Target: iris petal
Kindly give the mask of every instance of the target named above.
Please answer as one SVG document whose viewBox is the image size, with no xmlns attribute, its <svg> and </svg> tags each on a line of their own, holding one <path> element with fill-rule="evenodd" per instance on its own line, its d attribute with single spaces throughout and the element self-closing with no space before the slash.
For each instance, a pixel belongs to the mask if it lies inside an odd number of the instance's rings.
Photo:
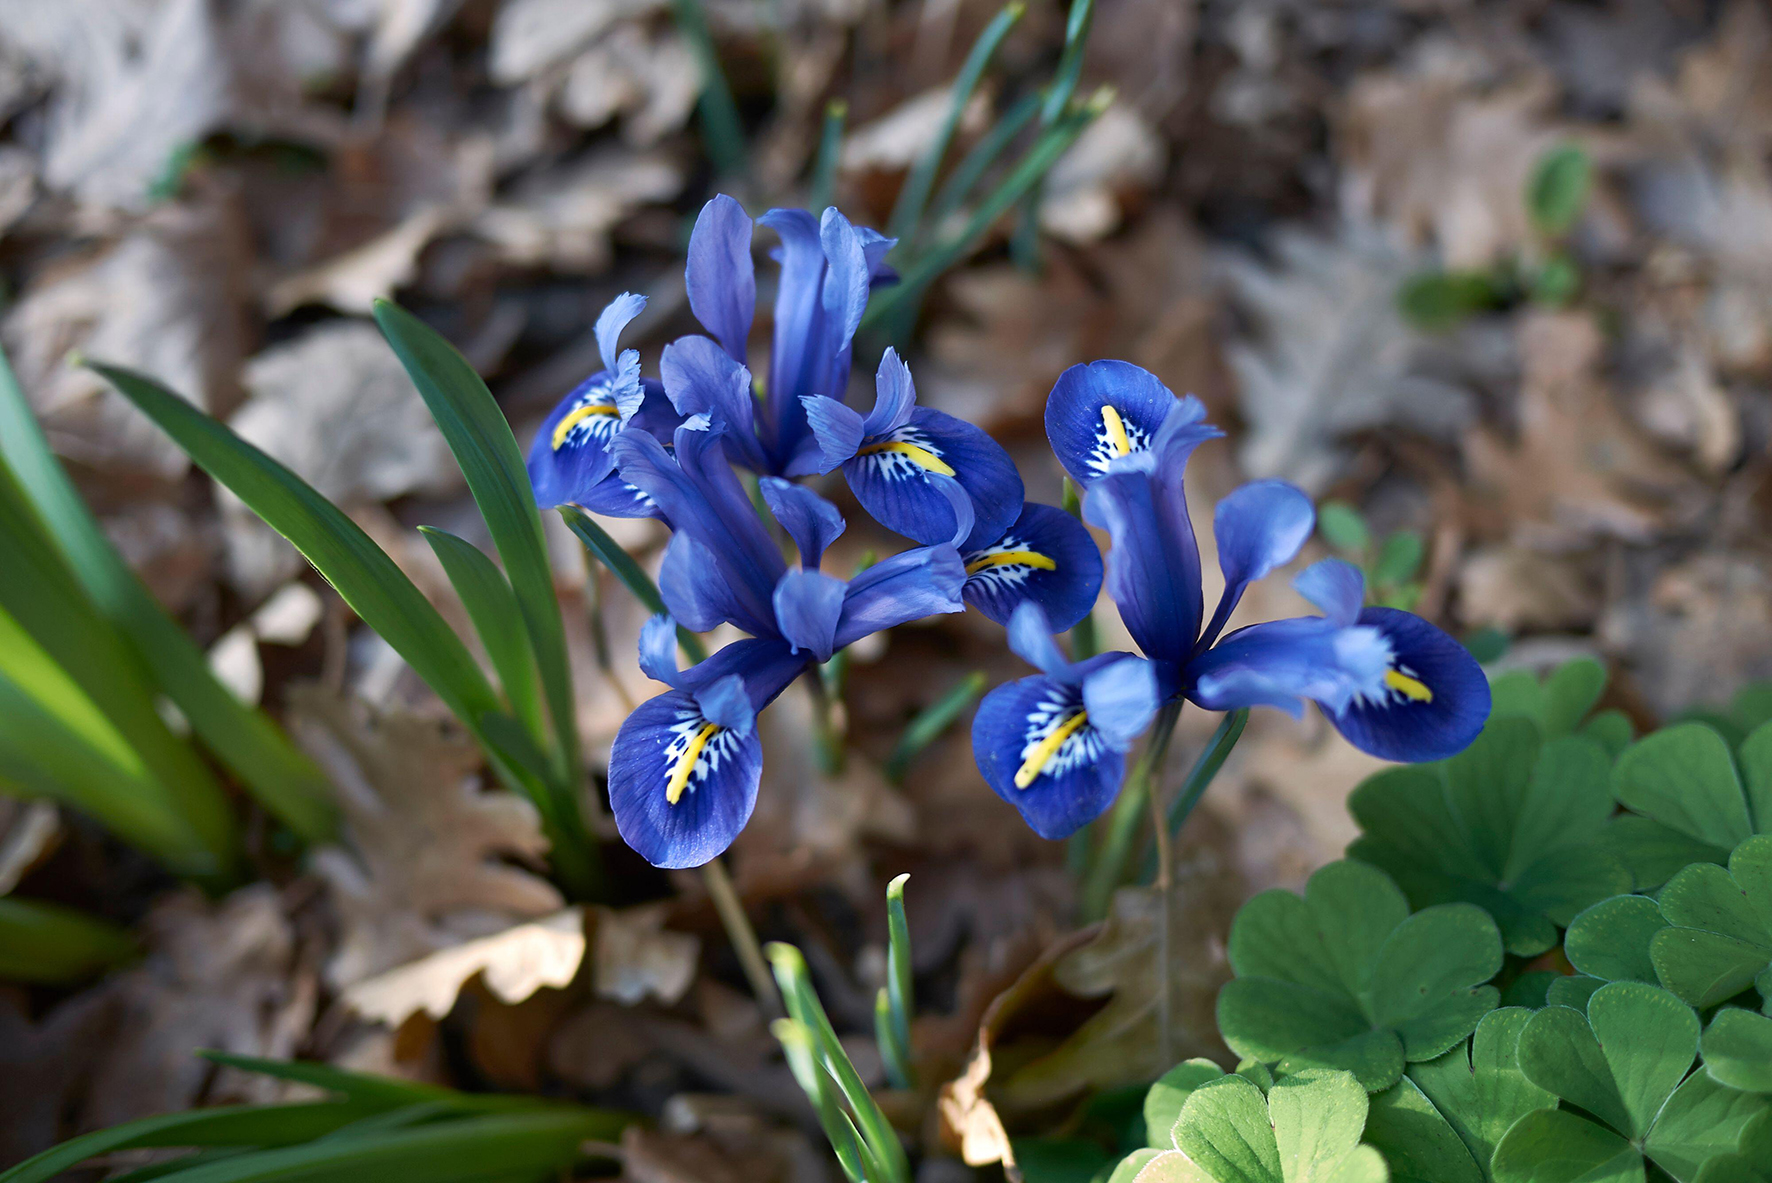
<svg viewBox="0 0 1772 1183">
<path fill-rule="evenodd" d="M 1351 743 L 1365 752 L 1391 761 L 1416 762 L 1444 759 L 1463 750 L 1476 738 L 1491 710 L 1491 694 L 1485 673 L 1467 650 L 1448 634 L 1412 613 L 1384 607 L 1368 607 L 1359 614 L 1359 626 L 1377 629 L 1389 643 L 1393 661 L 1384 676 L 1384 694 L 1355 699 L 1345 709 L 1330 713 L 1331 721 Z"/>
<path fill-rule="evenodd" d="M 1082 695 L 1089 722 L 1111 746 L 1124 750 L 1148 727 L 1160 704 L 1160 693 L 1157 676 L 1152 663 L 1136 656 L 1126 655 L 1092 670 L 1082 681 Z"/>
<path fill-rule="evenodd" d="M 866 569 L 848 583 L 848 588 L 833 644 L 838 650 L 867 635 L 931 615 L 964 611 L 960 595 L 964 580 L 964 568 L 955 549 L 946 545 L 913 549 L 891 557 Z"/>
<path fill-rule="evenodd" d="M 808 425 L 820 453 L 817 471 L 821 473 L 831 471 L 854 457 L 861 447 L 866 435 L 863 416 L 835 399 L 824 396 L 808 396 L 802 400 Z"/>
<path fill-rule="evenodd" d="M 1364 601 L 1365 589 L 1364 575 L 1358 567 L 1342 559 L 1328 558 L 1313 564 L 1298 575 L 1293 582 L 1295 589 L 1324 612 L 1329 619 L 1340 625 L 1352 625 L 1360 615 Z"/>
<path fill-rule="evenodd" d="M 984 778 L 998 795 L 1015 807 L 1034 832 L 1047 839 L 1064 839 L 1104 812 L 1118 793 L 1125 772 L 1125 755 L 1089 722 L 1081 686 L 1038 675 L 999 686 L 984 698 L 975 717 L 972 736 L 975 759 Z"/>
<path fill-rule="evenodd" d="M 651 699 L 631 713 L 618 732 L 611 751 L 609 781 L 611 808 L 622 839 L 653 866 L 681 868 L 703 865 L 727 849 L 748 820 L 755 805 L 761 769 L 761 743 L 753 728 L 747 735 L 710 720 L 692 693 L 676 689 Z"/>
<path fill-rule="evenodd" d="M 991 545 L 963 553 L 968 576 L 964 591 L 966 602 L 1001 624 L 1007 624 L 1017 607 L 1026 601 L 1040 605 L 1055 631 L 1069 630 L 1089 614 L 1099 594 L 1103 577 L 1102 557 L 1086 528 L 1071 515 L 1051 506 L 1025 502 L 1014 524 Z"/>
<path fill-rule="evenodd" d="M 1021 511 L 1023 488 L 1021 479 L 1006 451 L 979 428 L 944 413 L 915 407 L 906 423 L 883 436 L 867 438 L 854 458 L 843 465 L 844 474 L 859 503 L 886 528 L 926 545 L 953 540 L 960 522 L 936 478 L 945 476 L 957 481 L 973 503 L 974 520 L 971 537 L 989 540 L 1000 536 Z"/>
<path fill-rule="evenodd" d="M 1149 657 L 1181 662 L 1192 652 L 1199 630 L 1202 608 L 1199 555 L 1188 514 L 1181 473 L 1157 475 L 1153 458 L 1146 456 L 1144 464 L 1121 461 L 1089 488 L 1084 505 L 1086 520 L 1110 533 L 1111 545 L 1106 561 L 1105 584 L 1130 634 Z"/>
<path fill-rule="evenodd" d="M 1117 456 L 1148 449 L 1170 414 L 1178 410 L 1190 424 L 1204 419 L 1205 407 L 1192 395 L 1180 400 L 1150 372 L 1124 361 L 1109 360 L 1069 367 L 1059 378 L 1046 401 L 1045 421 L 1049 442 L 1068 475 L 1084 486 L 1105 474 L 1108 464 Z"/>
<path fill-rule="evenodd" d="M 795 569 L 786 573 L 776 587 L 773 600 L 777 630 L 796 650 L 810 653 L 813 659 L 822 662 L 830 658 L 835 648 L 834 640 L 839 620 L 843 611 L 846 588 L 844 581 L 815 570 Z"/>
<path fill-rule="evenodd" d="M 772 514 L 795 544 L 803 567 L 816 569 L 829 545 L 845 531 L 847 525 L 836 507 L 812 490 L 776 477 L 762 477 L 759 482 L 760 491 Z"/>
<path fill-rule="evenodd" d="M 613 470 L 611 444 L 622 428 L 621 410 L 617 404 L 616 378 L 607 372 L 598 372 L 574 388 L 542 422 L 525 462 L 538 506 L 544 509 L 582 502 Z"/>
<path fill-rule="evenodd" d="M 719 342 L 728 355 L 741 364 L 746 361 L 748 336 L 754 316 L 756 290 L 751 251 L 753 225 L 738 201 L 720 193 L 706 203 L 698 215 L 690 238 L 685 276 L 689 303 L 696 318 Z"/>
<path fill-rule="evenodd" d="M 1332 713 L 1343 709 L 1361 695 L 1379 694 L 1391 657 L 1390 646 L 1377 628 L 1345 627 L 1319 616 L 1267 622 L 1236 630 L 1188 664 L 1189 699 L 1210 710 L 1229 710 L 1245 706 L 1268 705 L 1301 715 L 1303 699 L 1315 701 Z"/>
<path fill-rule="evenodd" d="M 1225 587 L 1212 619 L 1203 636 L 1203 644 L 1209 644 L 1217 637 L 1248 585 L 1293 559 L 1310 536 L 1315 522 L 1315 509 L 1307 495 L 1287 481 L 1265 480 L 1247 483 L 1219 502 L 1214 513 L 1214 531 Z"/>
<path fill-rule="evenodd" d="M 666 346 L 659 360 L 664 389 L 680 416 L 706 414 L 719 425 L 735 461 L 757 472 L 765 469 L 767 459 L 756 436 L 755 411 L 750 372 L 707 337 L 686 336 Z"/>
</svg>

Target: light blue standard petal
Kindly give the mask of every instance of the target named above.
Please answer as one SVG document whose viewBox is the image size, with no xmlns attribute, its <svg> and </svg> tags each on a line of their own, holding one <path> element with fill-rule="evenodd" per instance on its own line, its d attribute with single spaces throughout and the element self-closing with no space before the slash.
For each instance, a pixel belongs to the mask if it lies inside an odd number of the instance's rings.
<svg viewBox="0 0 1772 1183">
<path fill-rule="evenodd" d="M 1488 680 L 1475 659 L 1454 638 L 1418 616 L 1388 607 L 1366 607 L 1359 615 L 1359 626 L 1377 629 L 1388 643 L 1391 657 L 1380 694 L 1356 698 L 1343 709 L 1329 712 L 1331 721 L 1352 744 L 1373 756 L 1401 762 L 1418 762 L 1444 759 L 1460 752 L 1473 741 L 1489 717 L 1492 702 Z"/>
<path fill-rule="evenodd" d="M 1098 730 L 1109 745 L 1123 751 L 1127 749 L 1148 727 L 1162 701 L 1156 671 L 1152 663 L 1142 658 L 1126 655 L 1091 670 L 1082 681 L 1082 698 L 1090 726 Z"/>
<path fill-rule="evenodd" d="M 1328 619 L 1339 625 L 1352 625 L 1358 618 L 1364 605 L 1365 585 L 1364 575 L 1358 567 L 1342 559 L 1328 558 L 1313 564 L 1294 578 L 1293 585 L 1298 592 L 1323 611 Z"/>
<path fill-rule="evenodd" d="M 693 632 L 708 632 L 724 623 L 732 623 L 755 636 L 774 633 L 773 609 L 766 615 L 759 614 L 754 606 L 739 597 L 730 578 L 712 551 L 688 534 L 679 532 L 673 535 L 663 554 L 658 577 L 660 597 L 671 616 Z"/>
<path fill-rule="evenodd" d="M 678 642 L 676 622 L 668 615 L 658 614 L 651 617 L 643 624 L 638 644 L 640 669 L 650 678 L 677 689 L 684 684 L 677 661 Z"/>
<path fill-rule="evenodd" d="M 908 422 L 916 399 L 912 373 L 893 347 L 887 347 L 876 373 L 876 400 L 864 423 L 865 435 L 879 436 Z"/>
<path fill-rule="evenodd" d="M 1200 644 L 1209 645 L 1217 638 L 1248 585 L 1292 560 L 1310 536 L 1315 524 L 1315 509 L 1308 496 L 1287 481 L 1265 480 L 1247 483 L 1219 502 L 1214 515 L 1214 531 L 1225 588 Z"/>
<path fill-rule="evenodd" d="M 773 600 L 777 632 L 792 645 L 795 651 L 809 654 L 812 659 L 821 662 L 828 660 L 836 650 L 835 639 L 839 620 L 842 614 L 847 586 L 844 581 L 817 571 L 798 568 L 789 571 L 782 577 L 775 590 Z"/>
<path fill-rule="evenodd" d="M 1047 676 L 1063 681 L 1079 681 L 1078 677 L 1072 675 L 1073 665 L 1057 645 L 1049 619 L 1038 603 L 1026 602 L 1016 610 L 1007 624 L 1007 639 L 1010 650 Z"/>
<path fill-rule="evenodd" d="M 955 417 L 925 408 L 914 408 L 907 422 L 882 436 L 866 438 L 855 457 L 843 465 L 844 474 L 858 501 L 882 526 L 928 546 L 953 539 L 960 523 L 937 477 L 956 480 L 972 502 L 974 521 L 969 536 L 984 540 L 998 538 L 1020 514 L 1023 494 L 1022 480 L 1007 452 L 983 431 Z"/>
<path fill-rule="evenodd" d="M 846 523 L 835 506 L 812 490 L 776 477 L 764 477 L 759 480 L 760 491 L 772 514 L 794 542 L 803 567 L 817 569 L 828 546 L 845 531 Z"/>
<path fill-rule="evenodd" d="M 829 472 L 854 457 L 861 447 L 866 434 L 863 417 L 859 413 L 834 399 L 822 395 L 804 397 L 802 401 L 808 426 L 819 449 L 817 473 Z"/>
<path fill-rule="evenodd" d="M 1320 616 L 1267 622 L 1234 631 L 1188 664 L 1184 674 L 1190 700 L 1207 709 L 1219 711 L 1264 704 L 1301 715 L 1303 699 L 1313 700 L 1332 713 L 1346 707 L 1359 697 L 1380 694 L 1391 657 L 1390 645 L 1376 628 L 1340 626 Z"/>
<path fill-rule="evenodd" d="M 694 315 L 734 361 L 743 364 L 747 358 L 747 342 L 754 315 L 756 289 L 751 250 L 753 223 L 736 199 L 719 193 L 704 205 L 696 220 L 689 243 L 685 275 L 689 304 Z"/>
<path fill-rule="evenodd" d="M 733 461 L 755 471 L 766 471 L 767 459 L 756 436 L 755 407 L 750 372 L 707 337 L 686 336 L 666 346 L 659 361 L 663 387 L 672 405 L 681 416 L 705 414 L 721 428 Z"/>
<path fill-rule="evenodd" d="M 1042 838 L 1064 839 L 1104 812 L 1119 792 L 1125 769 L 1125 753 L 1090 723 L 1081 686 L 1039 674 L 997 687 L 984 698 L 975 716 L 972 735 L 975 760 L 984 779 L 998 795 L 1015 807 L 1029 826 Z"/>
<path fill-rule="evenodd" d="M 1007 624 L 1019 604 L 1033 602 L 1043 610 L 1055 631 L 1069 630 L 1087 616 L 1096 602 L 1103 581 L 1103 560 L 1088 530 L 1070 514 L 1051 506 L 1026 502 L 1015 522 L 992 545 L 962 553 L 968 577 L 964 589 L 965 601 L 999 624 Z"/>
<path fill-rule="evenodd" d="M 849 582 L 833 645 L 838 650 L 865 636 L 932 615 L 964 611 L 960 595 L 965 576 L 957 550 L 945 545 L 913 549 L 893 556 L 866 569 Z"/>
<path fill-rule="evenodd" d="M 644 308 L 647 302 L 646 297 L 634 293 L 624 292 L 611 301 L 600 314 L 594 326 L 594 334 L 597 341 L 601 360 L 606 371 L 616 373 L 621 367 L 618 356 L 620 335 L 626 327 Z"/>
<path fill-rule="evenodd" d="M 705 719 L 741 737 L 749 736 L 754 728 L 756 713 L 741 675 L 735 673 L 714 679 L 693 692 L 695 701 Z"/>
<path fill-rule="evenodd" d="M 820 219 L 819 235 L 827 266 L 821 297 L 828 336 L 826 344 L 833 361 L 827 388 L 815 388 L 807 393 L 842 396 L 836 382 L 847 383 L 850 347 L 866 308 L 871 286 L 872 270 L 860 232 L 834 207 L 827 207 Z"/>
<path fill-rule="evenodd" d="M 727 850 L 754 810 L 762 763 L 761 745 L 754 728 L 743 734 L 710 719 L 692 692 L 674 689 L 641 705 L 623 723 L 612 746 L 608 779 L 612 813 L 622 839 L 651 864 L 669 869 L 701 866 Z"/>
<path fill-rule="evenodd" d="M 1113 458 L 1148 449 L 1170 414 L 1179 412 L 1182 424 L 1203 426 L 1212 436 L 1222 433 L 1204 425 L 1205 407 L 1193 396 L 1179 399 L 1153 375 L 1139 367 L 1122 361 L 1107 360 L 1069 368 L 1061 375 L 1049 395 L 1045 411 L 1046 432 L 1054 452 L 1067 473 L 1082 486 L 1104 475 Z"/>
<path fill-rule="evenodd" d="M 1105 569 L 1105 585 L 1132 637 L 1149 657 L 1176 662 L 1184 662 L 1194 649 L 1202 614 L 1200 560 L 1188 513 L 1181 471 L 1158 473 L 1156 457 L 1148 452 L 1120 459 L 1086 493 L 1084 508 L 1086 520 L 1109 533 L 1111 542 Z"/>
</svg>

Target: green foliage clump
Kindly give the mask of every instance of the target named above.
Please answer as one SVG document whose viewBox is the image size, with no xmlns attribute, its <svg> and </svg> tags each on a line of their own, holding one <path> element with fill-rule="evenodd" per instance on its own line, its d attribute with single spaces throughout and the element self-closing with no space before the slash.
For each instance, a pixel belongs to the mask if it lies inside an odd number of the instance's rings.
<svg viewBox="0 0 1772 1183">
<path fill-rule="evenodd" d="M 1634 741 L 1628 718 L 1597 707 L 1607 679 L 1598 663 L 1578 660 L 1542 679 L 1520 672 L 1494 678 L 1495 715 L 1471 749 L 1439 764 L 1385 770 L 1358 787 L 1349 805 L 1362 830 L 1344 860 L 1317 871 L 1301 896 L 1272 890 L 1247 901 L 1232 926 L 1229 957 L 1236 976 L 1219 995 L 1219 1033 L 1243 1061 L 1234 1075 L 1203 1059 L 1178 1065 L 1146 1093 L 1146 1145 L 1095 1176 L 1097 1183 L 1290 1183 L 1306 1180 L 1478 1183 L 1772 1183 L 1772 724 L 1763 687 L 1744 692 L 1727 710 L 1685 719 Z"/>
</svg>

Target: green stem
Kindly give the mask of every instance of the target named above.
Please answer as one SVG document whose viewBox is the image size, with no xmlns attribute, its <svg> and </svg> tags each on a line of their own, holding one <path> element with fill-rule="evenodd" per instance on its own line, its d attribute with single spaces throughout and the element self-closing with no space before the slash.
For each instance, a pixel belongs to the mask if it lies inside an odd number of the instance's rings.
<svg viewBox="0 0 1772 1183">
<path fill-rule="evenodd" d="M 1169 836 L 1177 835 L 1238 742 L 1245 728 L 1249 714 L 1248 708 L 1240 708 L 1226 714 L 1191 769 L 1178 796 L 1168 810 L 1167 831 Z M 1147 857 L 1140 879 L 1141 883 L 1151 883 L 1158 875 L 1159 867 L 1154 854 Z"/>
<path fill-rule="evenodd" d="M 1085 920 L 1092 922 L 1106 916 L 1115 890 L 1122 884 L 1131 850 L 1157 776 L 1170 744 L 1185 701 L 1178 698 L 1165 703 L 1158 714 L 1154 728 L 1141 759 L 1129 777 L 1107 820 L 1108 824 L 1100 849 L 1083 886 L 1083 908 Z"/>
<path fill-rule="evenodd" d="M 1074 661 L 1083 661 L 1100 653 L 1100 641 L 1092 605 L 1090 612 L 1071 629 L 1072 655 Z M 1081 493 L 1077 485 L 1067 476 L 1062 481 L 1062 508 L 1079 521 L 1083 520 L 1082 514 Z"/>
<path fill-rule="evenodd" d="M 848 110 L 847 102 L 832 99 L 826 106 L 818 152 L 814 168 L 809 209 L 816 215 L 833 202 L 836 177 L 840 161 L 841 143 Z"/>
<path fill-rule="evenodd" d="M 829 779 L 840 775 L 845 765 L 845 735 L 835 719 L 836 705 L 841 700 L 827 690 L 824 671 L 832 664 L 827 662 L 825 667 L 812 670 L 803 678 L 813 699 L 816 753 L 821 773 Z"/>
<path fill-rule="evenodd" d="M 780 997 L 762 952 L 760 943 L 732 881 L 721 860 L 717 857 L 701 868 L 704 882 L 756 1000 L 767 1016 L 774 1017 L 782 1014 Z"/>
<path fill-rule="evenodd" d="M 570 530 L 592 554 L 606 567 L 655 615 L 668 614 L 655 583 L 630 555 L 605 531 L 577 506 L 561 506 L 560 513 Z M 698 663 L 707 657 L 706 649 L 697 635 L 679 626 L 677 631 L 680 645 L 693 663 Z"/>
<path fill-rule="evenodd" d="M 983 671 L 974 671 L 940 698 L 920 712 L 907 726 L 884 767 L 885 774 L 893 783 L 901 783 L 913 760 L 951 726 L 984 689 L 987 679 Z"/>
</svg>

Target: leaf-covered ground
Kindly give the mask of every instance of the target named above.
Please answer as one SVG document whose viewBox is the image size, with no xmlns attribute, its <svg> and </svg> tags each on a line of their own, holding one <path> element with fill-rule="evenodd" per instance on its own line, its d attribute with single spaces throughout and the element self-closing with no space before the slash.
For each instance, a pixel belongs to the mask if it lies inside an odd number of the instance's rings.
<svg viewBox="0 0 1772 1183">
<path fill-rule="evenodd" d="M 486 541 L 439 432 L 368 316 L 372 299 L 393 295 L 448 335 L 488 380 L 524 443 L 556 398 L 598 364 L 591 321 L 623 289 L 652 301 L 628 338 L 647 358 L 690 325 L 679 252 L 714 176 L 695 126 L 695 64 L 661 0 L 10 0 L 0 21 L 0 338 L 50 439 L 123 554 L 204 645 L 231 686 L 270 707 L 338 785 L 347 839 L 299 859 L 257 818 L 254 886 L 207 900 L 72 814 L 0 800 L 0 886 L 130 923 L 147 951 L 130 969 L 79 989 L 0 987 L 0 1167 L 87 1128 L 198 1104 L 279 1097 L 290 1087 L 194 1059 L 192 1048 L 310 1059 L 464 1087 L 566 1094 L 656 1117 L 619 1148 L 632 1183 L 824 1179 L 827 1154 L 698 878 L 615 858 L 615 906 L 571 910 L 545 877 L 534 809 L 481 780 L 478 757 L 402 663 L 274 536 L 75 358 L 137 367 L 202 405 L 348 509 L 464 634 L 468 623 L 417 523 Z M 1122 357 L 1201 397 L 1231 435 L 1195 462 L 1199 506 L 1249 477 L 1281 476 L 1362 511 L 1365 529 L 1329 539 L 1395 574 L 1392 590 L 1457 634 L 1505 634 L 1501 670 L 1595 654 L 1614 671 L 1603 703 L 1646 724 L 1772 675 L 1772 487 L 1772 17 L 1759 3 L 1099 0 L 1082 85 L 1115 87 L 1116 102 L 1059 164 L 1042 193 L 1039 267 L 1012 259 L 1009 219 L 933 291 L 908 346 L 923 402 L 985 425 L 1019 460 L 1032 500 L 1059 500 L 1039 415 L 1054 377 L 1074 361 Z M 993 683 L 1024 672 L 991 623 L 973 614 L 899 632 L 856 657 L 845 712 L 854 750 L 838 778 L 817 771 L 812 705 L 792 691 L 765 717 L 766 782 L 730 865 L 763 935 L 802 946 L 832 1017 L 876 1081 L 871 1001 L 885 974 L 884 882 L 905 870 L 920 999 L 921 1092 L 886 1095 L 905 1128 L 921 1128 L 928 1180 L 964 1179 L 1023 1133 L 1077 1122 L 1076 1097 L 1200 1055 L 1227 1057 L 1211 1018 L 1235 907 L 1259 889 L 1302 886 L 1359 834 L 1343 801 L 1376 766 L 1313 717 L 1256 716 L 1177 851 L 1172 900 L 1125 892 L 1098 933 L 1081 933 L 1063 848 L 1035 838 L 977 776 L 961 725 L 893 777 L 884 770 L 904 723 L 977 669 Z M 748 126 L 748 206 L 803 203 L 826 100 L 849 103 L 837 198 L 856 221 L 882 226 L 907 167 L 938 129 L 946 84 L 996 7 L 973 0 L 707 0 L 708 15 Z M 598 763 L 631 703 L 652 693 L 632 658 L 644 611 L 561 530 L 552 541 L 587 746 Z M 1034 0 L 959 128 L 963 146 L 985 133 L 1012 88 L 1046 76 L 1063 37 L 1063 6 Z M 1570 148 L 1591 164 L 1591 185 L 1565 216 L 1542 166 Z M 1246 599 L 1240 620 L 1303 609 L 1279 578 Z M 1173 785 L 1217 722 L 1194 712 L 1171 754 Z M 664 540 L 650 521 L 604 523 L 645 563 Z M 853 518 L 832 569 L 886 542 Z"/>
</svg>

